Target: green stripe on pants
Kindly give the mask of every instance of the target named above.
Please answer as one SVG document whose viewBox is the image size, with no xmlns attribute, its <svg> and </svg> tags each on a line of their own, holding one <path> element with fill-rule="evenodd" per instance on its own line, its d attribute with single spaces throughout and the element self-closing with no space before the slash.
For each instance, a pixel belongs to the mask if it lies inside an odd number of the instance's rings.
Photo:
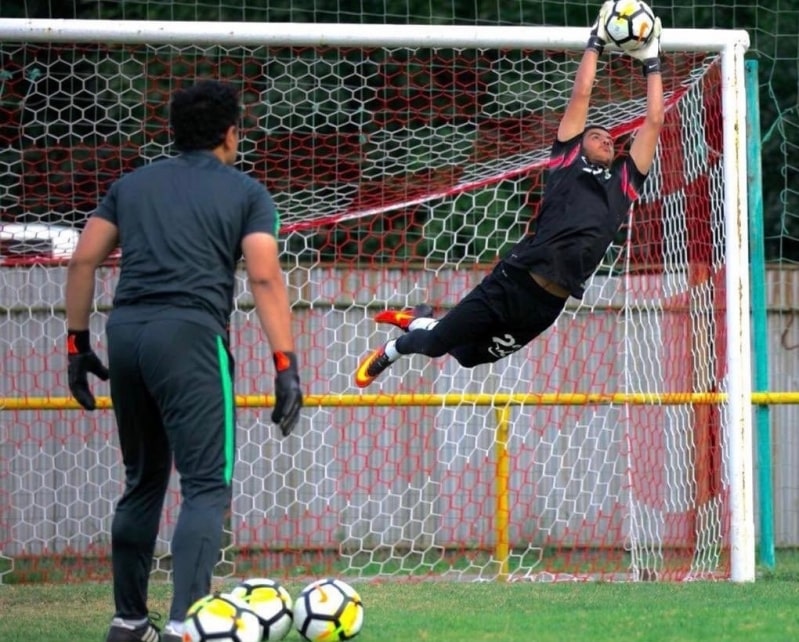
<svg viewBox="0 0 799 642">
<path fill-rule="evenodd" d="M 225 443 L 224 447 L 225 459 L 224 479 L 227 484 L 231 483 L 234 465 L 234 432 L 235 428 L 234 421 L 234 405 L 233 384 L 230 371 L 228 353 L 222 337 L 217 335 L 217 349 L 219 364 L 219 371 L 223 394 Z"/>
</svg>

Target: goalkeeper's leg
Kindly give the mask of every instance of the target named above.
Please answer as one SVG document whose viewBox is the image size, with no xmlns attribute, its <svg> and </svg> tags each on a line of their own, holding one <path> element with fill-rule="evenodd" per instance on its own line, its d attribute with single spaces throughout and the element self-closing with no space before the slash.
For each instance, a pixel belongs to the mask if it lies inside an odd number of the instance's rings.
<svg viewBox="0 0 799 642">
<path fill-rule="evenodd" d="M 403 354 L 417 353 L 432 357 L 442 356 L 457 345 L 462 339 L 462 335 L 447 330 L 453 317 L 457 321 L 460 315 L 457 305 L 440 322 L 430 317 L 413 317 L 401 318 L 399 323 L 384 318 L 382 322 L 390 323 L 404 328 L 408 333 L 399 339 L 408 340 L 411 336 L 416 338 L 410 342 L 411 347 L 409 351 L 399 352 L 397 346 L 399 340 L 392 339 L 369 354 L 360 364 L 355 374 L 355 382 L 358 387 L 365 387 L 370 384 Z M 407 331 L 412 322 L 421 323 L 423 328 Z M 438 328 L 445 320 L 444 332 L 439 332 Z M 474 329 L 476 325 L 471 325 L 470 330 Z"/>
<path fill-rule="evenodd" d="M 501 262 L 490 273 L 436 324 L 413 330 L 396 340 L 395 349 L 398 354 L 423 354 L 433 358 L 448 354 L 452 356 L 464 367 L 474 367 L 481 364 L 495 362 L 522 348 L 553 322 L 562 309 L 563 301 L 558 300 L 554 309 L 534 295 L 538 287 L 527 272 L 507 266 Z"/>
<path fill-rule="evenodd" d="M 495 309 L 497 302 L 490 300 L 485 285 L 493 279 L 491 274 L 439 321 L 427 315 L 433 312 L 430 308 L 408 310 L 398 313 L 382 312 L 375 318 L 380 322 L 390 323 L 407 331 L 406 335 L 388 342 L 371 353 L 362 361 L 355 374 L 355 384 L 363 388 L 371 383 L 403 354 L 423 354 L 432 358 L 440 357 L 448 353 L 458 356 L 463 350 L 471 350 L 470 346 L 482 344 L 492 333 L 501 317 Z"/>
<path fill-rule="evenodd" d="M 491 274 L 456 307 L 457 317 L 443 319 L 430 333 L 449 332 L 460 326 L 468 328 L 460 334 L 469 339 L 458 343 L 447 350 L 463 367 L 471 367 L 500 360 L 521 349 L 553 325 L 565 307 L 566 299 L 549 292 L 539 285 L 526 270 L 500 262 Z M 410 333 L 398 340 L 396 349 L 400 353 L 425 351 L 426 337 Z M 471 332 L 471 325 L 477 328 L 476 334 Z"/>
<path fill-rule="evenodd" d="M 409 308 L 398 310 L 387 310 L 379 312 L 375 317 L 375 321 L 379 323 L 385 323 L 393 325 L 405 331 L 412 329 L 414 325 L 422 325 L 425 320 L 432 320 L 434 316 L 433 308 L 428 304 L 422 303 Z M 424 325 L 429 326 L 429 323 Z"/>
<path fill-rule="evenodd" d="M 369 355 L 361 364 L 356 374 L 356 385 L 364 387 L 373 381 L 403 354 L 422 354 L 434 358 L 450 353 L 464 368 L 495 362 L 517 351 L 538 336 L 554 323 L 565 306 L 566 300 L 550 293 L 537 284 L 528 272 L 500 262 L 488 276 L 440 320 L 419 319 L 410 322 L 424 326 L 388 342 Z"/>
<path fill-rule="evenodd" d="M 490 296 L 491 284 L 484 281 L 473 290 L 434 325 L 410 331 L 396 340 L 395 348 L 398 354 L 422 354 L 435 359 L 449 353 L 464 367 L 473 367 L 479 364 L 493 362 L 506 355 L 492 349 L 497 335 L 504 336 L 503 315 L 496 301 L 492 301 Z"/>
</svg>

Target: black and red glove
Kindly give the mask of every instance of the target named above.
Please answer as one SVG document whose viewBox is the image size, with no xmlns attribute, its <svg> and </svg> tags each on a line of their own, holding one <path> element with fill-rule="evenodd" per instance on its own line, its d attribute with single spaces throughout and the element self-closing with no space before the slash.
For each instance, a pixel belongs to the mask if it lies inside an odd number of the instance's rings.
<svg viewBox="0 0 799 642">
<path fill-rule="evenodd" d="M 71 394 L 83 408 L 90 411 L 96 409 L 96 402 L 88 384 L 88 373 L 92 373 L 103 381 L 109 380 L 109 372 L 92 349 L 90 345 L 90 336 L 88 330 L 67 330 L 68 383 Z"/>
<path fill-rule="evenodd" d="M 275 384 L 275 406 L 270 419 L 280 427 L 283 436 L 288 436 L 292 431 L 298 422 L 300 410 L 303 404 L 303 398 L 300 386 L 297 358 L 293 352 L 274 352 L 273 357 L 276 371 Z"/>
</svg>

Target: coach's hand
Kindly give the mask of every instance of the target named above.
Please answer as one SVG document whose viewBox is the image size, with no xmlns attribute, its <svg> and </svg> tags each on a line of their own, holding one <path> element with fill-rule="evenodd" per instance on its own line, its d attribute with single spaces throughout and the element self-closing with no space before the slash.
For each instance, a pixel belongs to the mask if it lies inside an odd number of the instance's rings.
<svg viewBox="0 0 799 642">
<path fill-rule="evenodd" d="M 67 335 L 68 369 L 68 383 L 71 394 L 84 409 L 91 411 L 96 408 L 96 402 L 88 384 L 88 373 L 92 373 L 103 381 L 109 380 L 109 372 L 92 349 L 90 345 L 89 330 L 68 330 Z"/>
<path fill-rule="evenodd" d="M 612 10 L 614 0 L 605 0 L 591 29 L 588 41 L 586 45 L 586 49 L 593 49 L 597 54 L 601 56 L 607 43 L 608 38 L 605 26 L 608 16 Z"/>
<path fill-rule="evenodd" d="M 275 380 L 275 406 L 271 416 L 272 421 L 279 426 L 283 436 L 288 436 L 297 424 L 303 400 L 300 384 L 296 354 L 292 352 L 275 352 L 273 356 L 275 367 L 277 374 Z"/>
</svg>

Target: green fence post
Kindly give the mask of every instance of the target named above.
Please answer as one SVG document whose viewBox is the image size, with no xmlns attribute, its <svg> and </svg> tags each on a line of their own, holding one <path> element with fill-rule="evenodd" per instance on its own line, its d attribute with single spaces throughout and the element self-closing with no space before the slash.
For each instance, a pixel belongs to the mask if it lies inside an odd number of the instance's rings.
<svg viewBox="0 0 799 642">
<path fill-rule="evenodd" d="M 753 339 L 754 387 L 756 391 L 765 392 L 769 390 L 767 327 L 767 311 L 761 161 L 761 145 L 759 103 L 758 60 L 748 58 L 745 62 L 745 71 L 747 102 L 747 165 L 748 187 L 751 300 Z M 755 425 L 757 432 L 757 442 L 759 529 L 759 551 L 760 563 L 770 568 L 775 567 L 775 555 L 773 513 L 773 494 L 770 420 L 770 408 L 766 403 L 755 406 Z"/>
</svg>

